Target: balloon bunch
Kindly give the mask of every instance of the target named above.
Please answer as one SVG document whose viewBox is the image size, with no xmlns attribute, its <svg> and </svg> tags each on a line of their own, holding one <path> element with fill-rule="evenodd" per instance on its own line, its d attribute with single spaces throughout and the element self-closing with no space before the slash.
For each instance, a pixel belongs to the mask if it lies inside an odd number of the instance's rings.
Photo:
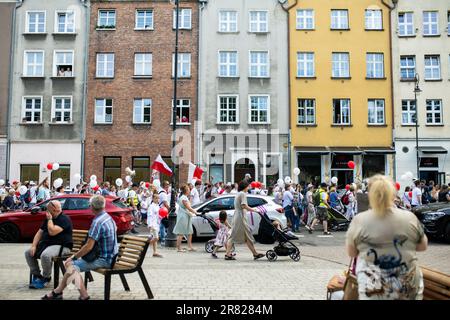
<svg viewBox="0 0 450 320">
<path fill-rule="evenodd" d="M 49 171 L 54 171 L 58 170 L 60 166 L 58 162 L 57 164 L 56 162 L 54 163 L 48 163 L 47 166 L 46 166 Z"/>
</svg>

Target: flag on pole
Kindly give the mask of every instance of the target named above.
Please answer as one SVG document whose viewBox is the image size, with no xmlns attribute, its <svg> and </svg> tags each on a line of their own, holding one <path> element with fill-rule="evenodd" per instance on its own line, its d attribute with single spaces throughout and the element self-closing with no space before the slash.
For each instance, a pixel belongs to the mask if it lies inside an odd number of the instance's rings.
<svg viewBox="0 0 450 320">
<path fill-rule="evenodd" d="M 192 179 L 202 180 L 203 169 L 202 169 L 191 162 L 189 164 L 188 179 L 188 183 L 190 183 L 194 180 Z"/>
<path fill-rule="evenodd" d="M 154 163 L 152 164 L 151 169 L 155 170 L 163 174 L 170 176 L 172 176 L 173 173 L 169 166 L 165 163 L 161 156 L 162 155 L 158 155 Z"/>
</svg>

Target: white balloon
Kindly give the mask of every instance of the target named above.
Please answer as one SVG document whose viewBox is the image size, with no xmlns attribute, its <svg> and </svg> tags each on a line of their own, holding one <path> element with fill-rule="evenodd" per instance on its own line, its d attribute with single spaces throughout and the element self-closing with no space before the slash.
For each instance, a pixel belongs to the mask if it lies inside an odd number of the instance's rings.
<svg viewBox="0 0 450 320">
<path fill-rule="evenodd" d="M 292 182 L 291 178 L 287 176 L 288 177 L 285 177 L 284 181 L 286 184 L 290 184 Z"/>
<path fill-rule="evenodd" d="M 411 171 L 409 171 L 405 173 L 405 175 L 407 178 L 408 179 L 412 179 L 414 175 L 413 174 Z"/>
<path fill-rule="evenodd" d="M 78 183 L 80 181 L 81 177 L 82 176 L 78 173 L 74 174 L 74 178 Z"/>
<path fill-rule="evenodd" d="M 92 181 L 96 181 L 97 180 L 97 176 L 95 175 L 91 175 L 90 180 Z"/>
<path fill-rule="evenodd" d="M 62 185 L 62 181 L 58 179 L 56 179 L 53 184 L 54 188 L 58 188 Z"/>
<path fill-rule="evenodd" d="M 338 178 L 336 177 L 332 177 L 331 182 L 336 185 L 338 181 Z"/>
<path fill-rule="evenodd" d="M 136 175 L 136 171 L 134 170 L 130 172 L 131 177 L 132 176 L 135 176 Z"/>
<path fill-rule="evenodd" d="M 0 186 L 3 186 L 5 183 L 6 182 L 2 179 L 0 179 Z"/>
<path fill-rule="evenodd" d="M 298 176 L 300 173 L 300 169 L 298 168 L 294 168 L 293 172 L 294 174 L 294 175 Z"/>
<path fill-rule="evenodd" d="M 53 169 L 54 171 L 58 170 L 60 166 L 59 163 L 53 163 Z"/>
<path fill-rule="evenodd" d="M 122 186 L 123 182 L 123 180 L 121 178 L 117 178 L 115 182 L 117 186 L 120 186 L 118 187 Z"/>
<path fill-rule="evenodd" d="M 403 174 L 400 179 L 403 180 L 407 180 L 407 176 L 404 174 Z"/>
<path fill-rule="evenodd" d="M 21 186 L 19 189 L 19 191 L 20 195 L 24 195 L 27 191 L 28 190 L 26 186 Z"/>
<path fill-rule="evenodd" d="M 284 189 L 285 187 L 285 186 L 284 182 L 279 183 L 277 184 L 279 188 Z"/>
<path fill-rule="evenodd" d="M 161 184 L 159 179 L 155 179 L 153 182 L 153 184 L 156 188 L 160 188 Z"/>
<path fill-rule="evenodd" d="M 90 187 L 93 188 L 97 185 L 97 182 L 95 180 L 91 180 L 90 183 Z"/>
<path fill-rule="evenodd" d="M 131 178 L 128 174 L 125 178 L 126 182 L 129 183 L 131 182 Z"/>
</svg>

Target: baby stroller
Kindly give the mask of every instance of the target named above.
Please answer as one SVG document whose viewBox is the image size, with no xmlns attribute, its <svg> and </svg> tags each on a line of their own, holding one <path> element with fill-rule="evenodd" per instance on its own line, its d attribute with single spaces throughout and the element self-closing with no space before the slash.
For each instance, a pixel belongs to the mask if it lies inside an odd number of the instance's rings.
<svg viewBox="0 0 450 320">
<path fill-rule="evenodd" d="M 205 214 L 202 214 L 201 217 L 207 221 L 210 225 L 216 236 L 219 229 L 218 224 L 212 217 Z M 211 254 L 213 252 L 214 248 L 215 238 L 213 238 L 206 242 L 205 246 L 205 250 L 206 252 Z M 232 248 L 232 253 L 234 253 L 235 252 L 235 248 L 233 243 Z"/>
<path fill-rule="evenodd" d="M 336 209 L 330 207 L 328 210 L 328 222 L 331 230 L 336 231 L 345 231 L 348 229 L 350 222 L 345 216 L 343 213 Z"/>
<path fill-rule="evenodd" d="M 279 243 L 273 249 L 266 252 L 266 256 L 269 261 L 276 261 L 278 256 L 288 256 L 296 262 L 300 260 L 300 251 L 297 246 L 295 246 L 290 240 L 296 240 L 299 238 L 285 230 L 280 230 L 275 226 L 274 226 L 269 218 L 266 213 L 262 210 L 260 210 L 261 221 L 260 223 L 259 234 L 260 238 L 264 237 L 267 238 L 268 234 L 266 234 L 268 230 L 271 230 L 271 237 L 274 239 L 272 243 L 276 241 Z"/>
</svg>

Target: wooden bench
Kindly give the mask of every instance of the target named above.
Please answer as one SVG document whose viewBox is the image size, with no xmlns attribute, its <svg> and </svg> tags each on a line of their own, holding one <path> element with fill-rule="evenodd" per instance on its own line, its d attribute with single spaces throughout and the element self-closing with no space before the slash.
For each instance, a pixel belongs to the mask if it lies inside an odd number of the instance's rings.
<svg viewBox="0 0 450 320">
<path fill-rule="evenodd" d="M 424 282 L 424 287 L 423 300 L 450 300 L 450 275 L 428 268 L 422 266 L 422 270 Z"/>
<path fill-rule="evenodd" d="M 131 291 L 125 278 L 125 274 L 137 272 L 147 293 L 148 299 L 153 299 L 154 297 L 149 286 L 142 268 L 142 265 L 148 249 L 149 241 L 147 238 L 131 236 L 132 235 L 125 235 L 121 241 L 117 257 L 111 268 L 112 269 L 100 269 L 92 270 L 105 276 L 104 289 L 104 300 L 110 300 L 111 275 L 119 275 L 125 291 Z M 91 276 L 91 272 L 86 272 L 85 279 L 85 285 L 87 289 L 87 279 Z"/>
</svg>

